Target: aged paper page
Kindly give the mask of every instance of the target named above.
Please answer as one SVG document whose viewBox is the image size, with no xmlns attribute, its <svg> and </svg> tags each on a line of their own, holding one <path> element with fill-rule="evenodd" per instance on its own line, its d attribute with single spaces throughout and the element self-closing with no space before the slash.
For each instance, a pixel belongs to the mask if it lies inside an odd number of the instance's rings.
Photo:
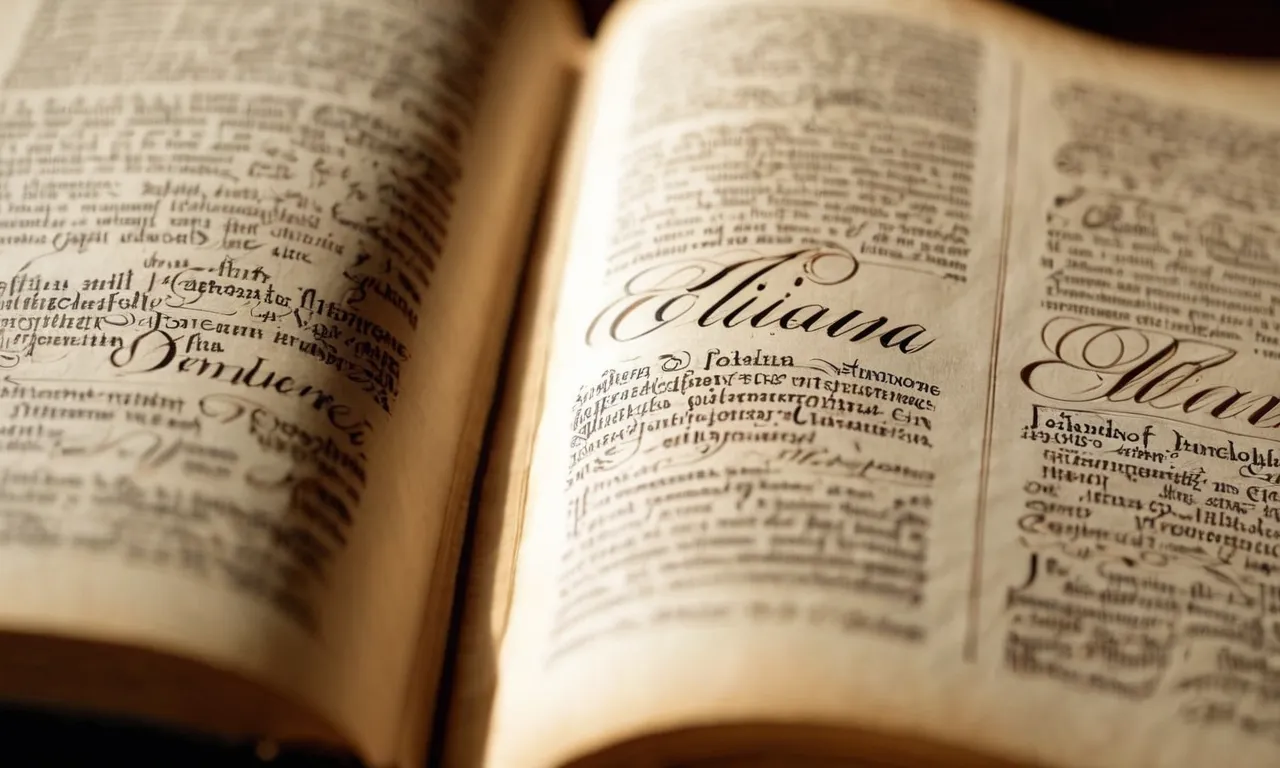
<svg viewBox="0 0 1280 768">
<path fill-rule="evenodd" d="M 577 93 L 592 46 L 589 38 L 580 39 L 567 74 L 565 119 L 553 157 L 554 174 L 549 182 L 512 329 L 504 354 L 504 384 L 495 403 L 494 421 L 480 472 L 481 483 L 467 544 L 467 556 L 458 577 L 465 582 L 456 630 L 456 653 L 449 658 L 446 721 L 440 757 L 443 766 L 475 766 L 483 762 L 491 732 L 493 708 L 497 684 L 498 653 L 506 628 L 512 595 L 517 551 L 522 528 L 535 439 L 545 395 L 547 364 L 555 312 L 561 298 L 565 247 L 584 157 L 582 135 L 589 120 Z"/>
<path fill-rule="evenodd" d="M 484 746 L 495 687 L 497 642 L 505 622 L 533 439 L 539 414 L 552 316 L 559 294 L 562 250 L 547 243 L 553 234 L 549 209 L 568 172 L 562 155 L 571 143 L 568 136 L 582 64 L 591 41 L 582 35 L 578 10 L 569 0 L 556 0 L 555 25 L 545 25 L 538 39 L 554 46 L 559 88 L 537 96 L 544 110 L 557 114 L 554 139 L 548 136 L 544 183 L 538 191 L 538 223 L 524 243 L 526 258 L 514 310 L 502 349 L 500 388 L 487 400 L 484 415 L 492 421 L 483 442 L 483 455 L 469 478 L 479 483 L 457 506 L 474 518 L 454 517 L 455 554 L 461 556 L 467 547 L 467 558 L 452 561 L 453 579 L 433 582 L 433 596 L 442 608 L 454 608 L 449 637 L 439 632 L 424 632 L 424 639 L 439 644 L 426 658 L 444 662 L 443 691 L 425 687 L 408 700 L 428 710 L 438 705 L 443 711 L 432 722 L 439 730 L 431 735 L 431 760 L 475 765 L 474 756 Z M 421 750 L 428 740 L 406 730 L 405 750 Z M 440 621 L 443 614 L 427 611 L 428 621 Z M 399 761 L 404 765 L 422 765 L 416 757 Z M 455 593 L 464 603 L 453 607 Z M 426 722 L 419 716 L 409 722 Z"/>
<path fill-rule="evenodd" d="M 1278 657 L 1267 614 L 1272 568 L 1266 522 L 1271 395 L 1268 215 L 1277 117 L 1255 102 L 1280 82 L 1259 68 L 1193 65 L 1091 39 L 981 3 L 809 2 L 782 7 L 728 2 L 638 2 L 613 22 L 588 89 L 594 116 L 574 226 L 524 521 L 489 764 L 554 765 L 632 740 L 609 760 L 712 757 L 735 751 L 872 757 L 901 762 L 1133 766 L 1255 765 L 1275 760 L 1271 668 Z M 1206 373 L 1241 357 L 1225 382 Z"/>
<path fill-rule="evenodd" d="M 1024 58 L 1018 150 L 1008 194 L 1017 201 L 1010 234 L 996 377 L 988 411 L 987 471 L 975 527 L 974 578 L 969 590 L 965 658 L 1001 683 L 981 688 L 981 711 L 1007 713 L 1000 725 L 1021 738 L 991 737 L 1003 747 L 1054 764 L 1259 766 L 1280 763 L 1280 402 L 1280 240 L 1275 229 L 1280 208 L 1280 69 L 1100 55 L 1062 46 Z M 1035 741 L 1034 719 L 1053 714 L 1061 732 L 1084 736 L 1075 748 Z"/>
<path fill-rule="evenodd" d="M 572 26 L 561 5 L 548 2 L 345 2 L 261 4 L 222 0 L 46 0 L 5 5 L 1 49 L 6 53 L 0 99 L 0 626 L 25 636 L 37 633 L 133 646 L 192 660 L 271 689 L 260 700 L 228 700 L 187 688 L 160 707 L 145 674 L 86 664 L 55 695 L 238 731 L 342 739 L 379 764 L 391 759 L 414 678 L 437 662 L 461 515 L 537 191 L 553 131 L 561 49 Z M 314 715 L 304 720 L 263 702 L 278 694 Z M 6 695 L 45 695 L 39 679 Z"/>
</svg>

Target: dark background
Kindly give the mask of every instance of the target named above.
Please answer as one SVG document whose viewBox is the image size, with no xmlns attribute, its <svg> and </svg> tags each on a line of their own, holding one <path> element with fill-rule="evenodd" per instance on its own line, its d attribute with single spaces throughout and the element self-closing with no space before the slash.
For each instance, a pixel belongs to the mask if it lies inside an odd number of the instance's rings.
<svg viewBox="0 0 1280 768">
<path fill-rule="evenodd" d="M 230 744 L 190 734 L 179 734 L 138 724 L 0 705 L 0 761 L 9 766 L 94 766 L 105 763 L 172 768 L 244 768 L 262 765 L 251 744 Z M 1280 56 L 1280 0 L 1023 0 L 1019 5 L 1070 24 L 1143 44 L 1189 50 L 1221 56 Z M 275 757 L 269 764 L 281 768 L 321 767 L 332 768 L 355 766 L 349 759 L 288 751 Z M 595 29 L 612 0 L 581 0 L 587 30 Z"/>
<path fill-rule="evenodd" d="M 1247 56 L 1280 56 L 1280 0 L 1021 0 L 1011 3 L 1080 27 L 1141 43 L 1224 55 Z M 613 0 L 580 0 L 588 28 L 593 31 Z"/>
</svg>

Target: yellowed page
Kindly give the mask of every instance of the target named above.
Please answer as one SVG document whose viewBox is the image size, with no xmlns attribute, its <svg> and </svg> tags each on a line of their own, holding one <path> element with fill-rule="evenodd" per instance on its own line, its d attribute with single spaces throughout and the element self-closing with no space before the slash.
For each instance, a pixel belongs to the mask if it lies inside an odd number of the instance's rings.
<svg viewBox="0 0 1280 768">
<path fill-rule="evenodd" d="M 558 117 L 555 106 L 572 21 L 561 4 L 544 0 L 257 4 L 224 0 L 47 0 L 5 5 L 0 26 L 0 355 L 0 626 L 11 633 L 6 649 L 33 635 L 85 639 L 187 659 L 265 689 L 253 700 L 150 678 L 145 664 L 116 667 L 91 649 L 69 677 L 5 674 L 6 696 L 51 697 L 173 718 L 232 732 L 341 740 L 376 764 L 391 760 L 423 697 L 439 662 L 459 530 L 529 224 Z M 3 663 L 21 667 L 29 657 L 6 653 Z"/>
<path fill-rule="evenodd" d="M 762 753 L 962 764 L 1245 766 L 1275 762 L 1273 582 L 1267 517 L 1276 365 L 1268 360 L 1275 144 L 1280 115 L 1266 100 L 1280 80 L 1263 66 L 1214 64 L 1137 52 L 980 2 L 653 2 L 634 2 L 612 21 L 586 92 L 592 118 L 521 534 L 511 618 L 503 642 L 489 765 L 556 765 L 593 756 L 612 766 Z"/>
<path fill-rule="evenodd" d="M 530 260 L 504 358 L 506 376 L 495 404 L 494 423 L 479 476 L 480 487 L 467 544 L 468 556 L 458 577 L 464 581 L 456 638 L 456 654 L 451 655 L 441 762 L 444 766 L 475 766 L 483 763 L 489 746 L 498 670 L 498 652 L 505 634 L 513 588 L 516 555 L 521 533 L 535 437 L 545 395 L 547 364 L 555 310 L 560 300 L 569 220 L 576 203 L 574 194 L 585 158 L 582 134 L 589 120 L 578 95 L 584 62 L 590 57 L 590 40 L 581 39 L 573 68 L 566 74 L 571 84 L 564 127 L 558 139 L 553 164 L 555 172 L 548 187 L 538 232 L 531 246 Z"/>
</svg>

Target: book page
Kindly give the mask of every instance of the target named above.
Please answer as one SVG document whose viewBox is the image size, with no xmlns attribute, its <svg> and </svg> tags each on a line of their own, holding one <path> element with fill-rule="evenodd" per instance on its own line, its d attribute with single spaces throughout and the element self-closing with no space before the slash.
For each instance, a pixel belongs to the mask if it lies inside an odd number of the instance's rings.
<svg viewBox="0 0 1280 768">
<path fill-rule="evenodd" d="M 19 637 L 54 636 L 154 651 L 266 689 L 254 699 L 218 696 L 198 687 L 162 693 L 170 683 L 91 661 L 64 677 L 48 670 L 4 695 L 60 698 L 240 733 L 340 740 L 377 764 L 391 759 L 410 697 L 431 698 L 409 684 L 440 661 L 459 533 L 526 236 L 556 126 L 562 60 L 573 22 L 559 3 L 443 0 L 261 4 L 226 0 L 42 0 L 6 5 L 0 28 L 0 383 L 0 627 Z"/>
<path fill-rule="evenodd" d="M 1026 736 L 994 742 L 1052 764 L 1092 762 L 1101 765 L 1267 765 L 1280 761 L 1280 503 L 1280 338 L 1276 336 L 1280 283 L 1280 245 L 1275 228 L 1280 206 L 1280 102 L 1280 67 L 1214 66 L 1192 60 L 1142 61 L 1130 71 L 1121 57 L 1103 57 L 1094 68 L 1080 68 L 1069 48 L 1056 58 L 1027 56 L 1018 118 L 1019 150 L 1009 189 L 1016 204 L 1008 251 L 997 370 L 988 416 L 989 458 L 975 532 L 964 658 L 1010 683 L 984 691 L 982 707 L 994 712 L 1026 706 L 1005 728 L 1028 727 L 1038 713 L 1064 712 L 1059 727 L 1088 735 L 1089 742 L 1060 756 Z"/>
<path fill-rule="evenodd" d="M 1201 63 L 1136 51 L 982 3 L 808 2 L 783 6 L 728 2 L 635 2 L 611 23 L 588 87 L 592 118 L 551 357 L 501 662 L 491 765 L 679 761 L 757 753 L 957 765 L 1255 765 L 1276 759 L 1270 668 L 1279 657 L 1268 614 L 1274 562 L 1267 553 L 1272 413 L 1268 223 L 1276 114 L 1258 102 L 1280 82 L 1263 68 Z"/>
<path fill-rule="evenodd" d="M 526 493 L 531 477 L 533 450 L 546 390 L 548 356 L 556 309 L 560 305 L 566 240 L 584 159 L 583 133 L 589 121 L 583 101 L 578 96 L 584 70 L 593 46 L 590 37 L 580 39 L 568 77 L 565 118 L 552 158 L 553 173 L 548 182 L 508 341 L 503 354 L 504 375 L 495 401 L 492 424 L 478 476 L 478 487 L 459 580 L 463 583 L 453 640 L 456 651 L 450 656 L 441 707 L 446 715 L 438 760 L 441 766 L 476 766 L 484 761 L 491 731 L 498 672 L 498 653 L 509 617 L 517 549 L 522 531 Z"/>
</svg>

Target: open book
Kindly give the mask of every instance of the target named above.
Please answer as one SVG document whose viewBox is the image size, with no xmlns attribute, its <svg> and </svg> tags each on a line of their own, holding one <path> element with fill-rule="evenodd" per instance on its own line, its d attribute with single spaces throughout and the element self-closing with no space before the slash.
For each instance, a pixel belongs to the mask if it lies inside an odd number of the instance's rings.
<svg viewBox="0 0 1280 768">
<path fill-rule="evenodd" d="M 332 745 L 377 766 L 417 764 L 429 747 L 447 766 L 802 765 L 1262 766 L 1280 763 L 1280 71 L 1130 49 L 992 3 L 885 0 L 636 0 L 616 10 L 597 43 L 586 45 L 567 4 L 551 0 L 20 0 L 0 13 L 0 699 L 120 714 L 240 737 Z"/>
</svg>

